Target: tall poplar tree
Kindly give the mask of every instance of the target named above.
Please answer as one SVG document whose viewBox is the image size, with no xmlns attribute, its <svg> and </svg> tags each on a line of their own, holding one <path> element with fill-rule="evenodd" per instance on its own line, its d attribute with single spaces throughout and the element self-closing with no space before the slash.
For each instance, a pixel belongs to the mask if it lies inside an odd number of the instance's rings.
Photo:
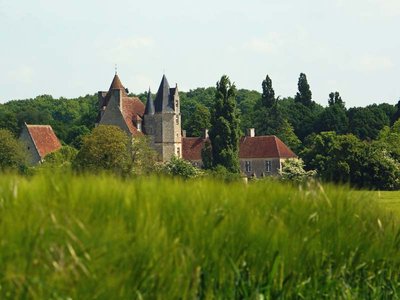
<svg viewBox="0 0 400 300">
<path fill-rule="evenodd" d="M 217 88 L 214 105 L 211 116 L 211 126 L 209 134 L 212 148 L 212 159 L 214 167 L 221 165 L 231 172 L 238 173 L 240 172 L 239 159 L 239 153 L 240 123 L 235 99 L 237 91 L 235 85 L 230 80 L 228 76 L 223 75 L 220 80 L 216 85 Z"/>
<path fill-rule="evenodd" d="M 306 75 L 302 72 L 299 77 L 298 84 L 298 91 L 295 97 L 295 101 L 301 103 L 309 108 L 312 104 L 312 93 L 309 86 Z"/>
<path fill-rule="evenodd" d="M 271 108 L 275 106 L 276 102 L 274 89 L 273 89 L 272 85 L 272 81 L 268 75 L 267 75 L 265 80 L 263 80 L 262 85 L 262 95 L 261 102 L 262 100 L 262 105 L 267 108 Z"/>
</svg>

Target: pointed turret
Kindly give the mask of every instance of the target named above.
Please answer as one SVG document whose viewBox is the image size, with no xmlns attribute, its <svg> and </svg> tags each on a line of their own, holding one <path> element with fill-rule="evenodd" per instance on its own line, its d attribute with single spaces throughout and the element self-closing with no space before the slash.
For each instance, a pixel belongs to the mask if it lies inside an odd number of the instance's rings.
<svg viewBox="0 0 400 300">
<path fill-rule="evenodd" d="M 155 100 L 154 101 L 155 112 L 171 112 L 173 111 L 173 107 L 171 107 L 170 102 L 170 88 L 169 84 L 165 75 L 163 75 Z"/>
<path fill-rule="evenodd" d="M 116 73 L 115 75 L 112 82 L 110 86 L 110 90 L 115 89 L 120 89 L 125 90 L 124 86 L 122 84 L 118 75 Z"/>
<path fill-rule="evenodd" d="M 145 110 L 145 115 L 154 115 L 155 112 L 154 103 L 151 97 L 151 94 L 150 87 L 147 96 L 147 100 Z"/>
</svg>

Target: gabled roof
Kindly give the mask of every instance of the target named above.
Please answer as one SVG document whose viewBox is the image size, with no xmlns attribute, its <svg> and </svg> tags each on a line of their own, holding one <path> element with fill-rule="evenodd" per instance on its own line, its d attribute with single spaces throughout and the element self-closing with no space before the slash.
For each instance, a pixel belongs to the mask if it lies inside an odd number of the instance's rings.
<svg viewBox="0 0 400 300">
<path fill-rule="evenodd" d="M 56 151 L 61 148 L 61 144 L 50 125 L 30 125 L 26 124 L 28 132 L 31 137 L 34 144 L 41 158 L 44 158 L 48 154 L 52 152 Z"/>
<path fill-rule="evenodd" d="M 155 111 L 154 103 L 151 97 L 151 94 L 150 87 L 147 96 L 147 100 L 145 109 L 144 114 L 148 115 L 152 115 L 156 112 Z"/>
<path fill-rule="evenodd" d="M 172 112 L 174 111 L 173 107 L 170 106 L 170 88 L 169 84 L 165 75 L 163 75 L 157 94 L 155 100 L 154 99 L 155 112 Z"/>
<path fill-rule="evenodd" d="M 240 144 L 239 157 L 242 158 L 286 158 L 297 157 L 278 137 L 274 136 L 261 136 L 249 137 L 247 136 L 240 139 Z"/>
<path fill-rule="evenodd" d="M 239 149 L 239 159 L 276 158 L 293 158 L 298 156 L 291 150 L 276 136 L 263 136 L 249 137 L 248 136 L 240 138 Z M 203 149 L 206 139 L 199 137 L 192 138 L 182 138 L 182 154 L 184 159 L 191 160 L 201 160 L 201 150 Z"/>
<path fill-rule="evenodd" d="M 132 97 L 123 97 L 121 101 L 121 111 L 124 118 L 124 120 L 132 135 L 141 134 L 138 130 L 137 127 L 137 122 L 141 120 L 144 113 L 145 107 L 143 103 L 138 99 L 140 98 Z"/>
</svg>

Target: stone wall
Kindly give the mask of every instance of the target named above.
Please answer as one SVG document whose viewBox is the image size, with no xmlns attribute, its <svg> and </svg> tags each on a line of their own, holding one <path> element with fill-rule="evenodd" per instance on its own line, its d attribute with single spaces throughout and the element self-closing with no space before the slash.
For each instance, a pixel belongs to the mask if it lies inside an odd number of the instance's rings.
<svg viewBox="0 0 400 300">
<path fill-rule="evenodd" d="M 28 163 L 32 165 L 33 165 L 37 164 L 41 162 L 41 158 L 31 137 L 26 126 L 24 126 L 20 136 L 20 139 L 28 153 Z"/>
<path fill-rule="evenodd" d="M 273 175 L 278 175 L 281 168 L 281 159 L 277 158 L 265 158 L 249 159 L 245 158 L 247 159 L 240 159 L 240 168 L 243 173 L 248 177 L 250 177 L 254 174 L 258 177 Z M 266 168 L 266 161 L 269 161 L 271 164 L 271 168 L 269 172 Z M 250 165 L 250 170 L 246 170 L 246 163 L 247 161 Z"/>
<path fill-rule="evenodd" d="M 120 103 L 121 91 L 119 90 L 113 90 L 112 93 L 111 97 L 104 113 L 99 123 L 99 125 L 113 125 L 117 126 L 127 133 L 131 137 L 131 133 L 124 120 L 124 118 L 120 109 Z"/>
</svg>

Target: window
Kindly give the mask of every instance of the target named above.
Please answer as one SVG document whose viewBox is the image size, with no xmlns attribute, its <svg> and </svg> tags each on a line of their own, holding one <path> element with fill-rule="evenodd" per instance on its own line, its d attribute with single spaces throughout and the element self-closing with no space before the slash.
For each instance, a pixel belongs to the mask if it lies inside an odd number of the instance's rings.
<svg viewBox="0 0 400 300">
<path fill-rule="evenodd" d="M 180 153 L 180 147 L 178 147 L 177 150 L 177 157 L 179 158 L 181 156 Z"/>
<path fill-rule="evenodd" d="M 252 170 L 251 161 L 245 161 L 245 168 L 246 172 L 251 172 Z"/>
<path fill-rule="evenodd" d="M 176 119 L 176 125 L 179 125 L 179 116 L 177 114 Z"/>
<path fill-rule="evenodd" d="M 176 107 L 177 109 L 179 105 L 179 104 L 178 100 L 177 99 L 175 103 Z"/>
<path fill-rule="evenodd" d="M 265 171 L 267 172 L 271 172 L 272 168 L 272 162 L 270 160 L 266 160 L 265 163 Z"/>
</svg>

